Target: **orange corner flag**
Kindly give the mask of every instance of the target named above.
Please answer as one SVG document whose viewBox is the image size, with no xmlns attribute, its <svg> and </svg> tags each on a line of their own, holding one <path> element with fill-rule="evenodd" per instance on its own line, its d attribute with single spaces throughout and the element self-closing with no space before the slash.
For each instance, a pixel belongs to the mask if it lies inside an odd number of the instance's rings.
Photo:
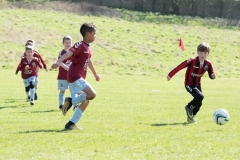
<svg viewBox="0 0 240 160">
<path fill-rule="evenodd" d="M 184 51 L 185 50 L 183 42 L 181 38 L 180 37 L 179 46 L 182 51 Z"/>
</svg>

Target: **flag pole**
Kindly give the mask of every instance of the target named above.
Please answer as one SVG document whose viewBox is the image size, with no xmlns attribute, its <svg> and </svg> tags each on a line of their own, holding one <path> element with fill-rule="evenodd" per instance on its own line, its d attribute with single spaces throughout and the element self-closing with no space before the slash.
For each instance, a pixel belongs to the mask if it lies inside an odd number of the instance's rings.
<svg viewBox="0 0 240 160">
<path fill-rule="evenodd" d="M 180 51 L 179 56 L 179 65 L 181 62 L 182 52 L 185 50 L 183 42 L 181 38 L 179 40 L 179 47 Z M 178 75 L 179 79 L 179 83 L 178 88 L 179 94 L 180 92 L 180 71 L 179 73 L 179 77 Z"/>
<path fill-rule="evenodd" d="M 180 84 L 181 78 L 180 80 L 181 76 L 179 71 L 178 76 L 178 91 L 180 94 Z M 182 51 L 179 47 L 179 65 L 181 62 L 181 57 Z"/>
</svg>

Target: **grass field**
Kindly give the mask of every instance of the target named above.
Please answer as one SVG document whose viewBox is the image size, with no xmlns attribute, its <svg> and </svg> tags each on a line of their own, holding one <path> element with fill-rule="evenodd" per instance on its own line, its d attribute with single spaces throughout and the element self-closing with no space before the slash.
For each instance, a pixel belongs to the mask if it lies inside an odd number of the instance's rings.
<svg viewBox="0 0 240 160">
<path fill-rule="evenodd" d="M 1 117 L 0 126 L 0 159 L 240 159 L 240 139 L 239 135 L 240 131 L 238 111 L 239 105 L 239 79 L 235 78 L 220 78 L 213 81 L 204 76 L 203 81 L 203 92 L 205 96 L 202 108 L 196 118 L 198 124 L 187 124 L 184 106 L 192 98 L 185 90 L 182 84 L 179 89 L 179 81 L 177 76 L 168 82 L 165 78 L 153 76 L 111 75 L 101 74 L 101 82 L 96 82 L 90 72 L 87 79 L 97 91 L 97 98 L 91 102 L 78 124 L 84 131 L 67 131 L 63 130 L 65 123 L 69 120 L 73 112 L 71 109 L 64 118 L 58 108 L 57 98 L 58 96 L 56 76 L 57 72 L 53 71 L 46 72 L 42 70 L 39 77 L 40 81 L 38 92 L 39 98 L 33 108 L 25 100 L 24 88 L 20 75 L 14 75 L 14 70 L 6 69 L 1 69 L 0 72 L 1 77 L 0 92 L 1 97 L 0 102 L 0 113 Z M 227 109 L 230 115 L 230 120 L 226 125 L 222 126 L 217 125 L 213 122 L 212 117 L 213 112 L 219 108 L 223 108 Z M 155 89 L 160 92 L 151 92 Z"/>
<path fill-rule="evenodd" d="M 115 73 L 125 75 L 158 75 L 165 76 L 168 71 L 182 61 L 190 58 L 196 56 L 196 47 L 203 41 L 208 42 L 211 46 L 211 51 L 209 59 L 213 64 L 218 77 L 240 77 L 239 67 L 240 61 L 239 53 L 240 51 L 240 33 L 238 28 L 230 29 L 218 28 L 207 23 L 207 20 L 196 18 L 189 18 L 177 16 L 165 16 L 148 13 L 130 12 L 125 11 L 126 15 L 123 19 L 115 17 L 100 16 L 95 16 L 62 12 L 38 10 L 12 9 L 2 9 L 0 12 L 0 47 L 4 56 L 0 56 L 0 67 L 5 68 L 15 68 L 17 62 L 19 64 L 19 58 L 22 54 L 24 50 L 24 44 L 28 38 L 36 40 L 36 48 L 42 55 L 48 64 L 53 62 L 62 48 L 61 40 L 64 35 L 71 35 L 73 38 L 73 43 L 82 39 L 79 32 L 80 25 L 85 22 L 93 22 L 98 28 L 96 41 L 91 45 L 93 49 L 93 61 L 101 73 L 107 74 L 111 74 Z M 182 38 L 186 49 L 182 54 L 180 59 L 180 51 L 178 47 L 178 38 Z M 140 18 L 135 19 L 129 15 L 135 15 Z"/>
<path fill-rule="evenodd" d="M 227 159 L 240 159 L 240 127 L 238 121 L 240 78 L 239 66 L 240 62 L 240 35 L 239 28 L 222 26 L 217 21 L 215 25 L 205 19 L 175 16 L 163 16 L 158 14 L 134 12 L 123 10 L 123 15 L 118 17 L 54 11 L 55 10 L 30 10 L 4 7 L 0 11 L 0 47 L 1 51 L 0 68 L 0 159 L 118 159 Z M 58 109 L 57 70 L 52 70 L 46 73 L 44 69 L 40 71 L 38 92 L 39 98 L 31 108 L 25 100 L 25 94 L 22 80 L 19 75 L 14 74 L 24 49 L 24 44 L 27 39 L 36 39 L 36 48 L 47 62 L 48 67 L 54 62 L 62 48 L 61 40 L 64 35 L 72 35 L 74 43 L 80 39 L 79 26 L 86 21 L 95 23 L 98 28 L 96 41 L 91 45 L 93 49 L 93 61 L 97 70 L 101 77 L 101 82 L 96 82 L 90 72 L 87 78 L 97 92 L 97 98 L 92 101 L 78 124 L 84 131 L 65 131 L 64 126 L 72 116 L 73 110 L 69 111 L 65 117 Z M 217 79 L 213 81 L 206 76 L 202 78 L 202 87 L 205 98 L 201 109 L 196 117 L 197 124 L 187 124 L 184 107 L 192 98 L 185 90 L 183 86 L 183 78 L 184 72 L 180 72 L 169 83 L 165 77 L 170 70 L 184 60 L 196 55 L 195 51 L 198 44 L 204 41 L 210 43 L 211 51 L 209 59 L 215 68 Z M 225 126 L 217 126 L 212 119 L 212 113 L 219 108 L 225 108 L 230 113 L 230 120 Z M 186 49 L 181 56 L 178 46 L 178 38 L 182 38 Z M 119 12 L 118 8 L 110 13 Z M 159 90 L 159 92 L 152 92 L 152 90 Z"/>
</svg>

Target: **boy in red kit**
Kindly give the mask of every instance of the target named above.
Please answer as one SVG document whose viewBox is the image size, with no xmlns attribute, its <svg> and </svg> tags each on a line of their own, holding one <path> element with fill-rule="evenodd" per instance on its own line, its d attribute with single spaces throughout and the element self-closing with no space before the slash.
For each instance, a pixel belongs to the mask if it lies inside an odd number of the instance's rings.
<svg viewBox="0 0 240 160">
<path fill-rule="evenodd" d="M 188 92 L 193 96 L 193 100 L 188 103 L 185 107 L 186 112 L 187 116 L 187 121 L 190 123 L 196 123 L 196 121 L 194 118 L 199 110 L 202 104 L 202 100 L 204 99 L 201 88 L 201 78 L 206 71 L 207 71 L 209 76 L 212 80 L 216 78 L 211 62 L 206 59 L 210 52 L 210 47 L 208 43 L 202 42 L 197 48 L 197 52 L 198 56 L 194 58 L 192 58 L 183 62 L 175 68 L 168 74 L 167 78 L 168 82 L 177 72 L 186 67 L 187 67 L 187 69 L 185 75 L 185 87 Z"/>
<path fill-rule="evenodd" d="M 46 71 L 48 71 L 48 69 L 46 63 L 43 59 L 39 52 L 36 50 L 34 50 L 33 55 L 34 58 L 35 56 L 38 60 L 40 64 L 41 63 Z M 37 100 L 38 98 L 37 94 L 38 78 L 38 73 L 39 67 L 37 70 L 36 84 L 35 89 L 35 94 L 34 99 Z M 34 48 L 35 44 L 35 41 L 31 39 L 30 39 L 26 42 L 25 46 L 28 45 L 32 45 Z M 29 88 L 27 87 L 25 87 L 26 94 L 30 95 L 29 94 Z M 26 52 L 24 52 L 22 56 L 23 57 L 27 56 L 26 55 Z"/>
<path fill-rule="evenodd" d="M 80 104 L 75 110 L 73 115 L 69 122 L 65 125 L 65 129 L 81 129 L 76 126 L 76 124 L 82 116 L 82 114 L 88 105 L 90 100 L 94 99 L 96 97 L 96 93 L 95 91 L 89 83 L 85 80 L 87 71 L 87 67 L 89 67 L 98 82 L 100 80 L 100 76 L 99 76 L 94 68 L 93 64 L 91 60 L 92 51 L 89 44 L 93 42 L 95 40 L 96 34 L 96 28 L 93 24 L 89 23 L 84 23 L 80 28 L 80 32 L 83 37 L 83 41 L 80 41 L 76 43 L 73 47 L 71 47 L 69 51 L 60 58 L 59 58 L 57 62 L 52 65 L 53 68 L 55 68 L 64 60 L 70 57 L 71 57 L 72 64 L 70 65 L 67 79 L 70 87 L 72 91 L 71 95 L 71 99 L 70 97 L 66 97 L 65 100 L 62 110 L 64 115 L 66 114 L 68 110 L 72 105 Z"/>
<path fill-rule="evenodd" d="M 60 90 L 59 93 L 58 99 L 59 103 L 59 109 L 62 110 L 63 102 L 64 98 L 65 90 L 68 89 L 69 85 L 67 81 L 68 68 L 66 68 L 66 66 L 69 67 L 71 63 L 71 59 L 70 57 L 66 59 L 61 62 L 65 64 L 64 66 L 60 64 L 59 69 L 57 80 L 58 80 L 58 89 Z M 68 52 L 72 45 L 72 38 L 69 36 L 65 36 L 62 42 L 64 46 L 64 48 L 59 54 L 58 59 L 64 55 L 64 54 Z"/>
<path fill-rule="evenodd" d="M 31 106 L 34 105 L 34 100 L 35 90 L 34 86 L 36 85 L 36 79 L 38 68 L 38 67 L 43 68 L 36 57 L 33 57 L 34 49 L 33 45 L 27 45 L 25 48 L 25 52 L 26 56 L 22 58 L 20 63 L 17 68 L 16 73 L 16 75 L 19 70 L 23 71 L 22 72 L 22 76 L 24 83 L 25 87 L 31 88 L 30 89 L 30 104 Z"/>
</svg>

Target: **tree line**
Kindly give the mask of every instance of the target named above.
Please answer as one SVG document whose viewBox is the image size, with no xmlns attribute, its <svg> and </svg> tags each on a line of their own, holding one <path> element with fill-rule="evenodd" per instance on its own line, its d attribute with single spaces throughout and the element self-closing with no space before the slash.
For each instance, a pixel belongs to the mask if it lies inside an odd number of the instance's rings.
<svg viewBox="0 0 240 160">
<path fill-rule="evenodd" d="M 235 19 L 239 20 L 240 18 L 240 0 L 73 0 L 71 1 L 78 2 L 88 2 L 109 7 L 122 8 L 124 8 L 137 11 L 148 12 L 159 12 L 162 14 L 167 15 L 172 14 L 179 15 L 198 16 L 203 18 L 207 17 L 211 17 L 215 18 L 215 17 L 231 19 Z"/>
<path fill-rule="evenodd" d="M 196 16 L 204 18 L 209 17 L 215 18 L 215 17 L 228 19 L 233 20 L 240 20 L 240 0 L 68 0 L 71 2 L 83 2 L 92 3 L 98 5 L 116 8 L 123 8 L 131 10 L 139 11 L 144 12 L 154 12 L 152 13 L 158 12 L 164 15 L 174 14 L 175 15 Z M 32 1 L 37 2 L 50 1 L 52 0 L 7 0 L 13 2 L 19 1 L 28 2 Z M 1 2 L 6 0 L 0 0 Z M 61 0 L 64 1 L 66 0 Z"/>
</svg>

